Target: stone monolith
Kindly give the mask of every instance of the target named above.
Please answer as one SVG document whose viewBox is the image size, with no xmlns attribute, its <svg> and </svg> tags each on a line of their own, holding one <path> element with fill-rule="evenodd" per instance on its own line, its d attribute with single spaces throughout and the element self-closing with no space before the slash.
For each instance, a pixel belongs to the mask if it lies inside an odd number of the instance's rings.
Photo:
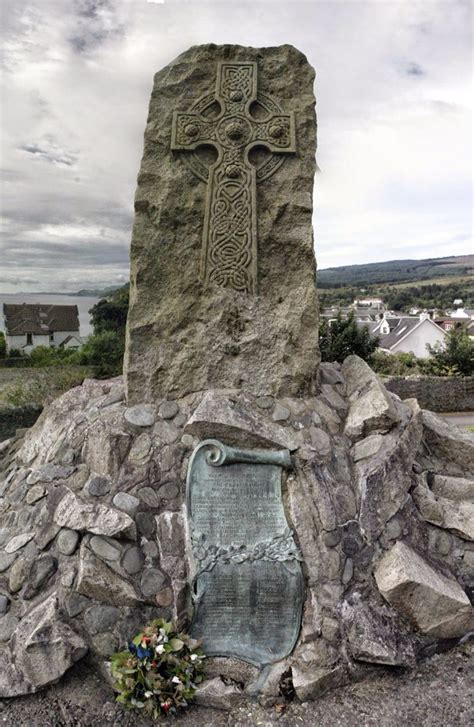
<svg viewBox="0 0 474 727">
<path fill-rule="evenodd" d="M 314 392 L 319 360 L 317 340 L 318 318 L 316 300 L 312 223 L 312 199 L 316 141 L 315 101 L 313 91 L 314 72 L 304 55 L 290 45 L 260 49 L 226 45 L 204 45 L 191 48 L 155 75 L 135 203 L 135 220 L 131 251 L 131 280 L 125 372 L 129 404 L 181 396 L 204 389 L 238 387 L 257 395 L 307 395 Z"/>
</svg>

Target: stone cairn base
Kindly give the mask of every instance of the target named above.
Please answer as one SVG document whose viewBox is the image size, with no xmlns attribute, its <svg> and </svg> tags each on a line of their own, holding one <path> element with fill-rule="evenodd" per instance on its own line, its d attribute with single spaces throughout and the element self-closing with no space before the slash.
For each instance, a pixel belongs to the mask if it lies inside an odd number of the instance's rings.
<svg viewBox="0 0 474 727">
<path fill-rule="evenodd" d="M 474 627 L 469 595 L 474 567 L 474 435 L 451 426 L 430 412 L 420 410 L 415 399 L 402 402 L 383 387 L 369 366 L 353 355 L 342 364 L 322 364 L 320 395 L 310 399 L 253 398 L 238 390 L 210 390 L 175 400 L 126 407 L 123 380 L 88 381 L 54 401 L 22 438 L 0 443 L 0 698 L 33 692 L 59 679 L 70 666 L 89 651 L 99 666 L 152 618 L 162 616 L 188 626 L 190 609 L 184 499 L 188 459 L 199 441 L 210 436 L 239 446 L 288 448 L 295 464 L 284 482 L 284 497 L 289 521 L 303 555 L 306 590 L 302 628 L 295 650 L 287 659 L 262 670 L 234 659 L 208 658 L 207 679 L 199 689 L 198 700 L 211 706 L 231 706 L 244 695 L 258 696 L 262 704 L 272 704 L 290 683 L 300 700 L 316 698 L 326 690 L 370 674 L 380 665 L 409 666 L 420 658 L 461 639 Z"/>
</svg>

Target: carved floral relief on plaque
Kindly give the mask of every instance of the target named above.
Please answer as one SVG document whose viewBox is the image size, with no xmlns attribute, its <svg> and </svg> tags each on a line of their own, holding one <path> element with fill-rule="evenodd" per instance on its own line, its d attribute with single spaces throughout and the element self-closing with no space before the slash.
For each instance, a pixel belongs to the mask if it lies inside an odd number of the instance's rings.
<svg viewBox="0 0 474 727">
<path fill-rule="evenodd" d="M 302 558 L 286 519 L 281 492 L 282 470 L 291 466 L 289 451 L 246 450 L 229 447 L 216 440 L 206 440 L 195 449 L 189 467 L 187 485 L 187 502 L 194 576 L 192 592 L 194 611 L 192 630 L 194 636 L 203 639 L 203 648 L 208 655 L 234 656 L 259 666 L 279 661 L 292 651 L 299 634 L 303 602 L 303 576 L 300 562 Z"/>
</svg>

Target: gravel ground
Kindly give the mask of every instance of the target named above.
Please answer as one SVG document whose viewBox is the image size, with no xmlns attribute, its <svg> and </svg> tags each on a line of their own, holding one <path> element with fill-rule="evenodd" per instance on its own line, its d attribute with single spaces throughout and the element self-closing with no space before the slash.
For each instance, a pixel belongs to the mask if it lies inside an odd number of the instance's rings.
<svg viewBox="0 0 474 727">
<path fill-rule="evenodd" d="M 408 725 L 412 727 L 462 727 L 474 724 L 474 712 L 472 696 L 474 692 L 474 642 L 445 653 L 434 656 L 420 664 L 414 671 L 394 672 L 382 668 L 376 677 L 329 693 L 316 702 L 301 703 L 295 700 L 282 710 L 276 708 L 264 709 L 254 702 L 245 702 L 231 713 L 196 707 L 177 718 L 169 718 L 160 724 L 176 725 L 180 727 L 297 727 L 301 726 L 334 727 L 396 727 Z M 115 702 L 108 687 L 81 662 L 71 670 L 62 681 L 39 694 L 0 702 L 0 725 L 8 727 L 151 727 L 153 723 L 134 712 L 123 712 Z"/>
</svg>

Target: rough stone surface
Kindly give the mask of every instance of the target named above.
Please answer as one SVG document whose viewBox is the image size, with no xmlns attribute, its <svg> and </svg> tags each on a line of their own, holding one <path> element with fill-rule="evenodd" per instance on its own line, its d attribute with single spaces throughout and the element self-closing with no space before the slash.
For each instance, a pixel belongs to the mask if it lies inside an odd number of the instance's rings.
<svg viewBox="0 0 474 727">
<path fill-rule="evenodd" d="M 96 534 L 113 536 L 121 534 L 135 537 L 135 526 L 133 520 L 126 514 L 103 504 L 84 501 L 68 489 L 59 503 L 54 514 L 54 521 L 57 525 L 79 531 L 88 531 Z"/>
<path fill-rule="evenodd" d="M 34 538 L 35 532 L 29 532 L 27 533 L 23 533 L 14 537 L 5 545 L 5 551 L 8 555 L 14 553 L 22 548 Z"/>
<path fill-rule="evenodd" d="M 392 399 L 375 374 L 363 360 L 356 356 L 349 356 L 345 360 L 342 368 L 342 372 L 345 378 L 350 404 L 344 431 L 349 437 L 358 438 L 367 436 L 374 431 L 385 432 L 392 428 L 398 420 L 398 414 Z"/>
<path fill-rule="evenodd" d="M 15 656 L 14 665 L 9 663 L 0 680 L 0 697 L 10 697 L 33 692 L 58 680 L 71 665 L 84 656 L 87 651 L 87 643 L 71 627 L 62 621 L 59 616 L 57 595 L 53 593 L 45 602 L 37 606 L 24 617 L 14 631 L 12 649 Z"/>
<path fill-rule="evenodd" d="M 219 677 L 214 678 L 203 682 L 198 686 L 195 698 L 196 704 L 203 705 L 222 710 L 232 710 L 235 706 L 242 698 L 242 691 L 234 683 L 225 684 L 223 680 Z"/>
<path fill-rule="evenodd" d="M 440 527 L 448 529 L 466 540 L 474 541 L 474 502 L 465 501 L 436 495 L 422 479 L 413 490 L 412 496 L 424 519 Z M 447 487 L 443 486 L 437 490 L 450 494 Z"/>
<path fill-rule="evenodd" d="M 164 401 L 160 406 L 158 412 L 162 419 L 173 419 L 177 415 L 179 411 L 179 407 L 175 401 Z"/>
<path fill-rule="evenodd" d="M 74 530 L 66 529 L 62 529 L 59 533 L 57 537 L 57 545 L 59 552 L 65 555 L 72 555 L 75 551 L 79 541 L 80 536 L 78 532 Z"/>
<path fill-rule="evenodd" d="M 430 565 L 413 550 L 400 540 L 386 553 L 377 565 L 374 573 L 378 588 L 386 600 L 414 623 L 421 632 L 441 638 L 452 638 L 464 634 L 473 623 L 472 607 L 466 594 L 456 581 L 445 576 Z"/>
<path fill-rule="evenodd" d="M 344 684 L 347 679 L 346 671 L 343 666 L 338 665 L 331 667 L 321 667 L 317 668 L 311 667 L 306 668 L 297 666 L 292 667 L 293 680 L 293 684 L 297 697 L 303 702 L 321 697 L 325 692 L 336 687 Z"/>
<path fill-rule="evenodd" d="M 101 603 L 131 606 L 141 603 L 143 599 L 138 594 L 134 586 L 108 567 L 102 560 L 98 558 L 83 544 L 81 548 L 79 567 L 76 588 L 78 592 Z"/>
<path fill-rule="evenodd" d="M 413 645 L 410 638 L 401 634 L 399 625 L 394 620 L 388 612 L 388 609 L 376 608 L 364 602 L 360 594 L 356 592 L 352 596 L 350 600 L 342 602 L 341 612 L 351 653 L 354 658 L 361 661 L 382 664 L 406 666 L 414 663 L 415 659 Z"/>
<path fill-rule="evenodd" d="M 130 516 L 134 516 L 140 504 L 140 500 L 136 497 L 125 492 L 118 492 L 113 499 L 113 504 L 119 509 L 124 511 L 130 515 Z"/>
<path fill-rule="evenodd" d="M 126 421 L 130 424 L 137 427 L 149 427 L 153 425 L 155 421 L 155 415 L 154 408 L 150 405 L 144 405 L 141 404 L 133 406 L 126 409 L 124 415 Z"/>
<path fill-rule="evenodd" d="M 202 439 L 209 438 L 221 438 L 230 444 L 279 447 L 294 450 L 298 446 L 291 431 L 275 423 L 269 421 L 251 407 L 250 403 L 244 399 L 239 401 L 223 393 L 216 391 L 209 391 L 204 397 L 196 410 L 185 426 L 185 431 L 198 436 Z"/>
<path fill-rule="evenodd" d="M 111 487 L 111 483 L 108 477 L 102 476 L 97 475 L 90 478 L 86 484 L 87 489 L 90 495 L 97 497 L 101 497 L 105 495 L 110 491 Z"/>
<path fill-rule="evenodd" d="M 317 343 L 317 311 L 311 219 L 316 134 L 313 87 L 314 72 L 302 54 L 289 45 L 260 49 L 237 46 L 202 45 L 191 48 L 156 75 L 145 135 L 145 146 L 135 202 L 136 213 L 131 252 L 131 285 L 125 368 L 129 401 L 133 404 L 168 397 L 177 398 L 188 393 L 211 388 L 241 387 L 259 395 L 309 394 L 315 387 L 319 358 Z M 194 102 L 215 90 L 218 60 L 258 61 L 258 89 L 268 95 L 284 109 L 295 113 L 298 154 L 290 154 L 279 170 L 257 186 L 258 222 L 258 296 L 215 286 L 205 288 L 199 278 L 207 183 L 197 179 L 183 158 L 184 154 L 170 151 L 173 111 L 189 112 Z M 160 245 L 166 239 L 166 252 Z"/>
</svg>

